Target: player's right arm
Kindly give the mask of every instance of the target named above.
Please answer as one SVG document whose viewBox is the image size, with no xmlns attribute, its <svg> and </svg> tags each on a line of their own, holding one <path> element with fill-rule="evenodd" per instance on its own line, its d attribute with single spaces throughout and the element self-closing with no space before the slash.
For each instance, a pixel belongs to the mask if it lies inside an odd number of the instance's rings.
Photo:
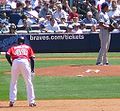
<svg viewBox="0 0 120 111">
<path fill-rule="evenodd" d="M 29 55 L 31 67 L 31 72 L 34 72 L 34 62 L 35 56 L 33 51 L 31 47 L 29 49 Z"/>
<path fill-rule="evenodd" d="M 7 60 L 12 67 L 12 63 L 11 56 L 10 55 L 6 53 L 6 55 L 5 55 Z"/>
<path fill-rule="evenodd" d="M 11 50 L 13 49 L 9 48 L 11 49 L 7 49 L 9 50 L 7 51 L 5 56 L 9 64 L 12 66 L 11 54 Z"/>
</svg>

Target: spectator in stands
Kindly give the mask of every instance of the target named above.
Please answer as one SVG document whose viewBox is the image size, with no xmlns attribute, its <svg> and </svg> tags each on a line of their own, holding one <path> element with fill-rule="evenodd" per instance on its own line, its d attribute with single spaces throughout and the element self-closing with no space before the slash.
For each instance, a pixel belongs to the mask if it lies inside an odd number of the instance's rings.
<svg viewBox="0 0 120 111">
<path fill-rule="evenodd" d="M 65 21 L 67 20 L 63 17 L 61 17 L 59 24 L 60 25 L 67 26 L 69 24 Z"/>
<path fill-rule="evenodd" d="M 49 13 L 46 13 L 45 19 L 42 24 L 45 26 L 49 24 L 50 24 L 50 20 L 52 16 L 51 13 L 47 12 Z"/>
<path fill-rule="evenodd" d="M 108 10 L 111 10 L 112 6 L 112 0 L 105 0 L 108 4 Z"/>
<path fill-rule="evenodd" d="M 96 32 L 98 27 L 97 25 L 93 24 L 91 27 L 91 32 Z"/>
<path fill-rule="evenodd" d="M 86 17 L 87 18 L 84 18 L 81 22 L 85 23 L 86 24 L 97 24 L 97 21 L 94 17 L 93 19 L 93 15 L 91 11 L 88 11 Z"/>
<path fill-rule="evenodd" d="M 17 34 L 16 29 L 16 25 L 12 23 L 9 28 L 9 33 L 12 34 Z"/>
<path fill-rule="evenodd" d="M 68 17 L 68 21 L 72 21 L 74 17 L 78 17 L 79 19 L 79 14 L 77 12 L 77 8 L 76 7 L 72 7 L 72 12 L 71 10 Z"/>
<path fill-rule="evenodd" d="M 72 32 L 78 34 L 83 34 L 82 30 L 80 29 L 80 25 L 81 24 L 77 23 L 73 25 L 73 29 Z"/>
<path fill-rule="evenodd" d="M 120 5 L 120 0 L 117 0 L 117 4 Z"/>
<path fill-rule="evenodd" d="M 39 14 L 41 9 L 43 8 L 42 0 L 38 0 L 38 4 L 36 5 L 35 6 L 34 11 L 35 9 L 38 13 Z"/>
<path fill-rule="evenodd" d="M 93 18 L 98 19 L 98 18 L 99 14 L 98 16 L 99 11 L 97 5 L 97 1 L 95 0 L 90 0 L 90 3 L 92 6 L 90 11 L 93 13 Z"/>
<path fill-rule="evenodd" d="M 16 6 L 17 4 L 15 0 L 7 0 L 6 6 L 7 5 L 9 5 L 12 9 L 16 9 Z"/>
<path fill-rule="evenodd" d="M 11 6 L 9 5 L 7 5 L 7 1 L 5 0 L 0 0 L 0 11 L 6 10 L 9 11 L 7 10 L 11 11 Z"/>
<path fill-rule="evenodd" d="M 80 23 L 80 21 L 78 17 L 73 17 L 73 19 L 70 23 L 74 24 L 79 23 Z"/>
<path fill-rule="evenodd" d="M 97 9 L 95 1 L 93 0 L 89 1 L 91 0 L 86 0 L 81 3 L 80 1 L 78 8 L 78 13 L 83 15 L 83 18 L 85 18 L 87 14 L 88 11 L 91 11 L 93 13 L 93 17 L 96 18 Z M 92 2 L 91 3 L 91 1 L 92 1 Z"/>
<path fill-rule="evenodd" d="M 73 5 L 72 10 L 70 7 L 68 3 L 68 1 L 66 1 L 66 6 L 69 12 L 68 19 L 68 21 L 72 21 L 74 17 L 79 17 L 79 16 L 77 12 L 77 8 L 74 6 Z"/>
<path fill-rule="evenodd" d="M 16 6 L 17 4 L 16 9 L 12 9 L 12 13 L 9 14 L 10 19 L 9 20 L 10 23 L 15 23 L 13 24 L 17 25 L 19 20 L 20 20 L 21 16 L 21 14 L 23 11 L 23 6 L 24 8 L 23 3 L 19 2 L 17 2 Z"/>
<path fill-rule="evenodd" d="M 62 4 L 57 4 L 57 8 L 54 12 L 53 14 L 53 18 L 54 18 L 58 21 L 56 22 L 60 22 L 61 21 L 61 17 L 64 17 L 67 21 L 67 17 L 68 15 L 62 8 Z"/>
<path fill-rule="evenodd" d="M 117 0 L 117 5 L 120 10 L 120 0 Z"/>
<path fill-rule="evenodd" d="M 29 6 L 33 7 L 31 5 L 31 1 L 29 0 L 25 0 L 25 5 L 24 9 L 25 11 L 29 10 Z"/>
<path fill-rule="evenodd" d="M 119 23 L 120 23 L 120 9 L 118 8 L 117 1 L 116 0 L 112 0 L 112 7 L 111 11 L 110 9 L 108 13 L 109 17 Z"/>
<path fill-rule="evenodd" d="M 91 26 L 90 30 L 89 27 L 88 29 L 85 23 L 80 23 L 80 29 L 82 30 L 83 34 L 90 34 L 92 32 L 96 32 L 97 31 L 96 28 L 97 27 Z"/>
<path fill-rule="evenodd" d="M 85 30 L 86 28 L 86 27 L 85 23 L 82 23 L 81 21 L 80 26 L 81 30 Z"/>
<path fill-rule="evenodd" d="M 56 9 L 56 1 L 52 0 L 50 0 L 49 3 L 49 7 L 52 12 L 54 12 Z"/>
<path fill-rule="evenodd" d="M 0 21 L 0 33 L 8 33 L 9 32 L 9 28 L 8 25 L 4 25 L 6 24 L 2 21 Z"/>
<path fill-rule="evenodd" d="M 39 13 L 39 17 L 41 17 L 45 18 L 47 13 L 53 14 L 52 13 L 52 12 L 50 8 L 49 7 L 49 2 L 46 2 L 43 7 L 40 11 Z"/>
<path fill-rule="evenodd" d="M 16 5 L 16 9 L 14 9 L 16 13 L 20 13 L 19 14 L 23 13 L 24 5 L 26 4 L 22 3 L 24 2 L 18 1 Z"/>
<path fill-rule="evenodd" d="M 24 14 L 19 22 L 19 24 L 17 26 L 17 30 L 24 30 L 28 32 L 31 30 L 31 24 L 32 24 L 29 20 L 29 18 L 25 15 Z"/>
<path fill-rule="evenodd" d="M 58 24 L 54 18 L 50 18 L 50 24 L 49 24 L 45 26 L 46 32 L 60 32 L 60 28 Z"/>
<path fill-rule="evenodd" d="M 40 0 L 31 0 L 31 4 L 33 8 L 34 9 L 37 5 L 38 7 L 38 4 Z"/>
<path fill-rule="evenodd" d="M 66 31 L 66 33 L 73 33 L 73 26 L 72 25 L 68 25 Z"/>
<path fill-rule="evenodd" d="M 31 5 L 29 5 L 24 13 L 26 16 L 27 14 L 27 17 L 31 20 L 32 24 L 37 24 L 39 19 L 38 12 L 35 10 L 33 10 Z"/>
<path fill-rule="evenodd" d="M 3 5 L 6 4 L 6 0 L 1 0 L 0 3 L 1 4 Z"/>
<path fill-rule="evenodd" d="M 68 24 L 66 21 L 67 20 L 63 17 L 61 17 L 61 21 L 59 23 L 60 31 L 61 29 L 64 33 L 66 31 Z"/>
<path fill-rule="evenodd" d="M 93 15 L 91 11 L 88 11 L 87 14 L 86 18 L 84 18 L 81 22 L 85 24 L 90 28 L 88 29 L 92 29 L 90 30 L 94 32 L 96 31 L 97 24 L 97 21 L 94 17 L 93 19 Z"/>
<path fill-rule="evenodd" d="M 7 25 L 9 25 L 9 18 L 6 13 L 7 12 L 1 12 L 0 15 L 0 20 L 2 21 Z"/>
<path fill-rule="evenodd" d="M 32 25 L 33 23 L 30 18 L 29 18 L 25 15 L 23 14 L 21 17 L 21 18 L 18 23 L 17 25 L 20 26 L 20 25 L 24 25 L 24 21 L 26 21 L 28 25 Z"/>
</svg>

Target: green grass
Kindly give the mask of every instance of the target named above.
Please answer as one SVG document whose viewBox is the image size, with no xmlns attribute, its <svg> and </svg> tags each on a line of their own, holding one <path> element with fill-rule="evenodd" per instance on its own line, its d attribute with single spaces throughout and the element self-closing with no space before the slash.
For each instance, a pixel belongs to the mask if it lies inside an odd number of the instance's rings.
<svg viewBox="0 0 120 111">
<path fill-rule="evenodd" d="M 66 65 L 95 65 L 96 61 L 96 59 L 91 59 L 87 60 L 89 59 L 83 60 L 76 60 L 72 59 L 74 60 L 70 59 L 72 60 L 45 60 L 35 61 L 35 66 L 36 68 L 43 67 L 59 66 Z M 0 72 L 5 73 L 5 71 L 10 71 L 10 66 L 6 61 L 1 63 L 0 64 L 0 68 L 1 66 Z M 120 61 L 119 60 L 114 58 L 115 59 L 109 59 L 110 64 L 115 65 L 119 65 L 120 63 Z"/>
<path fill-rule="evenodd" d="M 8 92 L 9 88 L 10 77 L 6 75 L 2 74 L 0 74 L 0 100 L 4 100 L 8 99 L 8 98 L 9 90 Z"/>
<path fill-rule="evenodd" d="M 63 58 L 67 57 L 65 58 L 72 57 L 76 58 L 79 57 L 97 57 L 98 53 L 97 51 L 96 53 L 94 52 L 92 53 L 38 53 L 34 54 L 37 56 L 35 57 L 45 58 L 49 58 L 47 57 L 52 58 L 58 57 L 62 58 L 65 57 Z M 120 53 L 118 52 L 108 52 L 108 57 L 120 57 Z M 0 59 L 5 58 L 5 56 L 4 55 L 0 55 Z"/>
<path fill-rule="evenodd" d="M 34 85 L 36 97 L 37 100 L 42 99 L 80 99 L 87 98 L 85 99 L 92 98 L 120 98 L 120 77 L 82 77 L 84 78 L 78 77 L 40 77 L 39 76 L 34 78 Z M 0 100 L 8 100 L 9 93 L 9 86 L 10 76 L 6 75 L 4 76 L 2 76 L 0 84 L 1 88 L 0 89 Z M 22 77 L 21 79 L 21 76 L 18 82 L 18 100 L 25 100 L 26 98 L 26 93 L 25 84 Z M 4 81 L 3 79 L 4 77 Z"/>
<path fill-rule="evenodd" d="M 120 77 L 87 77 L 83 78 L 75 77 L 42 77 L 37 79 L 41 79 L 41 83 L 37 82 L 41 85 L 36 87 L 38 88 L 35 89 L 39 89 L 40 86 L 41 88 L 40 94 L 39 92 L 38 94 L 38 100 L 40 95 L 41 100 L 42 99 L 71 99 L 88 98 L 116 98 L 120 97 L 120 86 L 119 88 L 120 82 Z M 40 90 L 36 91 L 37 92 Z"/>
<path fill-rule="evenodd" d="M 41 61 L 37 63 L 36 61 L 36 65 L 37 69 L 39 67 L 46 67 L 55 66 L 68 65 L 94 65 L 95 64 L 95 60 L 46 60 L 48 61 L 44 60 L 41 60 Z"/>
<path fill-rule="evenodd" d="M 98 53 L 37 53 L 36 56 L 37 57 L 47 58 L 48 57 L 54 58 L 55 57 L 62 57 L 60 58 L 65 57 L 97 57 Z M 120 57 L 120 53 L 118 52 L 108 52 L 108 57 Z"/>
<path fill-rule="evenodd" d="M 58 77 L 40 76 L 36 76 L 33 83 L 34 83 L 35 92 L 37 100 L 38 99 L 70 99 L 89 98 L 120 98 L 120 77 L 74 77 Z M 39 60 L 36 61 L 35 66 L 36 68 L 43 67 L 47 67 L 65 65 L 95 65 L 96 59 L 98 53 L 66 53 L 68 54 L 62 53 L 53 54 L 55 53 L 50 53 L 48 54 L 36 54 L 36 58 L 40 57 L 41 58 L 46 58 L 43 60 L 44 59 L 37 61 Z M 4 74 L 8 71 L 9 72 L 11 67 L 10 66 L 5 60 L 4 62 L 0 62 L 0 100 L 8 100 L 9 98 L 9 93 L 10 75 Z M 23 78 L 20 77 L 18 83 L 18 98 L 19 100 L 23 100 L 26 99 L 26 94 L 25 83 L 23 82 Z M 110 64 L 115 65 L 120 65 L 120 59 L 119 61 L 120 54 L 118 53 L 108 53 L 109 60 Z M 57 58 L 55 57 L 62 58 L 76 58 L 81 57 L 85 58 L 90 57 L 94 59 L 73 60 L 75 59 L 67 60 L 47 60 L 48 57 L 53 58 Z M 2 55 L 1 54 L 0 59 L 6 58 Z"/>
</svg>

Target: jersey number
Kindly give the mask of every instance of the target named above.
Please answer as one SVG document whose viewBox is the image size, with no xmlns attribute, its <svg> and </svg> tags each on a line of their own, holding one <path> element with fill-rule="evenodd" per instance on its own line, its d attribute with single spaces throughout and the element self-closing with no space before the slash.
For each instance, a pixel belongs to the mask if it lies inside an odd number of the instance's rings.
<svg viewBox="0 0 120 111">
<path fill-rule="evenodd" d="M 25 49 L 17 49 L 15 52 L 16 55 L 28 55 L 28 51 Z"/>
</svg>

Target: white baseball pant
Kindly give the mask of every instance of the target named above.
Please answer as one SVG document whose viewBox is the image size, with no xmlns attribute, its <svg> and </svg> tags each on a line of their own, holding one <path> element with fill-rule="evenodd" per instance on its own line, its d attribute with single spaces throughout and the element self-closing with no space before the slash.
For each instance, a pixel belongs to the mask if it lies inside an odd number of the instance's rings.
<svg viewBox="0 0 120 111">
<path fill-rule="evenodd" d="M 98 56 L 97 61 L 97 63 L 101 63 L 105 64 L 108 63 L 107 53 L 109 49 L 111 37 L 111 35 L 109 31 L 104 29 L 101 29 L 99 35 L 101 46 Z"/>
<path fill-rule="evenodd" d="M 13 61 L 13 62 L 11 70 L 11 78 L 10 89 L 10 93 L 9 98 L 10 96 L 10 101 L 14 102 L 17 98 L 17 81 L 20 74 L 22 74 L 23 77 L 25 81 L 27 92 L 27 98 L 29 103 L 34 103 L 35 101 L 35 97 L 34 90 L 31 78 L 31 71 L 29 61 L 27 59 L 23 59 L 19 58 L 14 60 Z"/>
</svg>

